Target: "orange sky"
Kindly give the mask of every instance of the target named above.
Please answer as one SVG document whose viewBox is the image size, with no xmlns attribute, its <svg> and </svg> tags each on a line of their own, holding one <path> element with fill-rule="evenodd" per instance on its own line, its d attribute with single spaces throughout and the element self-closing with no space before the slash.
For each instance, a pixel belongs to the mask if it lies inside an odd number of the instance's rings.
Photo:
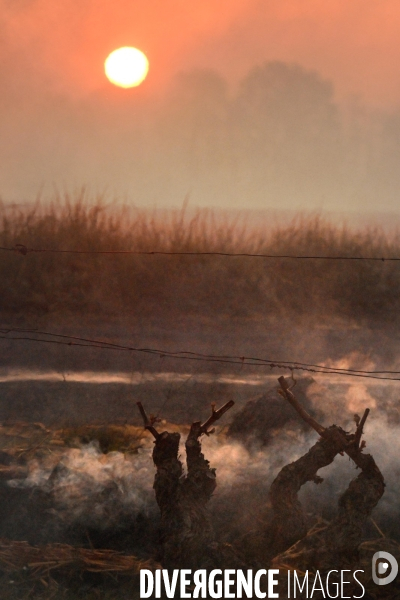
<svg viewBox="0 0 400 600">
<path fill-rule="evenodd" d="M 315 68 L 325 77 L 333 80 L 339 98 L 357 94 L 371 105 L 392 106 L 400 105 L 400 77 L 398 65 L 400 60 L 400 2 L 396 0 L 217 0 L 136 0 L 67 0 L 1 0 L 2 68 L 11 86 L 13 80 L 36 83 L 79 97 L 104 86 L 103 61 L 108 52 L 121 45 L 135 45 L 147 53 L 151 66 L 148 88 L 160 90 L 176 71 L 194 66 L 214 67 L 234 82 L 255 64 L 272 59 L 298 62 L 308 68 Z"/>
<path fill-rule="evenodd" d="M 12 201 L 35 198 L 41 188 L 50 196 L 54 188 L 70 190 L 85 185 L 96 191 L 107 190 L 141 205 L 178 206 L 189 192 L 193 204 L 231 208 L 286 208 L 318 210 L 398 210 L 400 139 L 400 0 L 0 0 L 0 198 Z M 129 44 L 143 50 L 151 63 L 148 78 L 140 87 L 122 91 L 106 81 L 103 61 L 112 50 Z M 265 86 L 273 92 L 276 104 L 266 107 Z M 242 90 L 252 90 L 238 109 Z M 184 70 L 190 74 L 177 82 L 176 75 Z M 255 88 L 261 96 L 252 103 Z"/>
</svg>

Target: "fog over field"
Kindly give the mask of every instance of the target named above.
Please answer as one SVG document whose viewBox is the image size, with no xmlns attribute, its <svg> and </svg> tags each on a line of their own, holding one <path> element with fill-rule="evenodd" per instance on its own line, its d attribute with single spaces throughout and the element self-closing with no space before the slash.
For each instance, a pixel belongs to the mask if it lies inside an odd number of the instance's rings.
<svg viewBox="0 0 400 600">
<path fill-rule="evenodd" d="M 48 200 L 55 189 L 70 190 L 88 184 L 96 192 L 104 192 L 141 207 L 179 207 L 187 196 L 192 205 L 233 209 L 276 209 L 372 212 L 396 210 L 399 183 L 400 121 L 398 110 L 394 108 L 373 109 L 354 100 L 340 103 L 336 100 L 333 82 L 316 71 L 293 62 L 267 61 L 256 65 L 236 84 L 229 84 L 221 73 L 210 68 L 187 70 L 172 78 L 167 88 L 159 95 L 141 90 L 129 91 L 114 90 L 98 91 L 79 100 L 36 90 L 33 102 L 25 96 L 6 96 L 2 110 L 0 159 L 4 165 L 0 181 L 0 192 L 5 202 L 31 202 L 40 193 Z"/>
</svg>

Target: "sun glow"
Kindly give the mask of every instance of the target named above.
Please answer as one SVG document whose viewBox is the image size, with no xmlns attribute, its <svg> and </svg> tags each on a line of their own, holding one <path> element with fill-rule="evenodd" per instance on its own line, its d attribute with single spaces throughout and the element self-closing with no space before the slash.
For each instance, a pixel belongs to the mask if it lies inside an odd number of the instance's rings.
<svg viewBox="0 0 400 600">
<path fill-rule="evenodd" d="M 119 87 L 128 88 L 134 87 L 140 85 L 146 77 L 149 69 L 149 63 L 147 58 L 144 53 L 137 49 L 132 47 L 123 47 L 112 51 L 105 61 L 105 73 L 110 82 Z"/>
</svg>

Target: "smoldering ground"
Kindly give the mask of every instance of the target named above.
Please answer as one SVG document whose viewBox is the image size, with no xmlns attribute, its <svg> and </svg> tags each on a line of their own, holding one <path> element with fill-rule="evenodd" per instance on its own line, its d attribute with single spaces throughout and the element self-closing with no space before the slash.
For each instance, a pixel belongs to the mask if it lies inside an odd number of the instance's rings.
<svg viewBox="0 0 400 600">
<path fill-rule="evenodd" d="M 149 556 L 157 543 L 159 514 L 152 489 L 155 471 L 151 455 L 153 445 L 151 435 L 138 429 L 137 448 L 132 454 L 114 450 L 104 453 L 98 441 L 94 440 L 84 443 L 77 439 L 74 447 L 54 447 L 50 453 L 38 453 L 27 462 L 26 478 L 9 481 L 2 491 L 3 515 L 0 525 L 0 535 L 20 539 L 28 539 L 33 543 L 48 541 L 63 541 L 129 550 L 143 556 Z M 281 397 L 283 420 L 278 427 L 272 425 L 267 443 L 255 435 L 230 436 L 226 427 L 211 436 L 203 438 L 203 453 L 217 471 L 217 489 L 210 503 L 210 509 L 215 530 L 220 541 L 235 543 L 250 532 L 259 530 L 269 520 L 268 489 L 281 467 L 305 453 L 318 438 L 315 432 L 304 430 L 295 413 L 285 412 L 285 402 Z M 372 453 L 385 478 L 386 491 L 365 531 L 365 537 L 378 537 L 380 528 L 387 536 L 400 540 L 399 465 L 400 441 L 397 434 L 399 421 L 396 386 L 386 382 L 363 383 L 310 378 L 306 380 L 305 393 L 311 411 L 318 415 L 318 420 L 327 426 L 334 422 L 349 430 L 354 430 L 353 414 L 369 406 L 372 411 L 366 426 L 367 451 Z M 311 525 L 321 518 L 330 520 L 335 513 L 339 496 L 357 474 L 354 464 L 345 456 L 338 455 L 332 465 L 319 471 L 325 482 L 318 486 L 308 483 L 301 489 L 300 497 Z M 174 426 L 162 423 L 157 427 L 181 431 L 183 441 L 188 431 L 186 425 Z M 266 399 L 265 412 L 277 410 Z M 181 461 L 186 462 L 183 445 L 180 452 Z M 272 386 L 272 396 L 277 386 Z"/>
</svg>

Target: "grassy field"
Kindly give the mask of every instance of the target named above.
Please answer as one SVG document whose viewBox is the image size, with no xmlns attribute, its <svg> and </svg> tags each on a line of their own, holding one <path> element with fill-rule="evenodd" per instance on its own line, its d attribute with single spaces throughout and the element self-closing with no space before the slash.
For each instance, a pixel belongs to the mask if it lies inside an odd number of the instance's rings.
<svg viewBox="0 0 400 600">
<path fill-rule="evenodd" d="M 124 317 L 145 319 L 170 319 L 190 316 L 203 317 L 253 318 L 290 316 L 326 319 L 339 318 L 362 324 L 397 321 L 400 307 L 400 268 L 397 262 L 300 260 L 190 256 L 78 255 L 39 253 L 21 254 L 3 251 L 0 255 L 0 276 L 2 283 L 0 310 L 4 318 L 10 316 L 23 318 L 55 316 L 80 322 L 84 317 Z M 89 203 L 83 195 L 22 209 L 0 206 L 0 245 L 9 248 L 21 243 L 33 249 L 170 251 L 187 252 L 240 252 L 274 254 L 338 256 L 380 256 L 391 257 L 400 255 L 400 236 L 389 236 L 379 229 L 352 230 L 331 224 L 318 217 L 296 218 L 291 224 L 273 227 L 264 222 L 257 228 L 248 228 L 239 220 L 222 219 L 208 211 L 200 210 L 188 217 L 184 210 L 172 212 L 152 212 L 107 206 L 100 199 Z"/>
</svg>

